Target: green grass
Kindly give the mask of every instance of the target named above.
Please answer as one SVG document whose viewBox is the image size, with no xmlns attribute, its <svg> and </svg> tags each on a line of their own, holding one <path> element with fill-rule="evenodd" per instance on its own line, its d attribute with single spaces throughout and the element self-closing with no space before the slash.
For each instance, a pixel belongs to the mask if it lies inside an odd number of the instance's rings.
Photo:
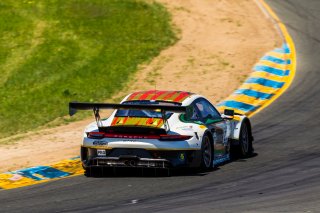
<svg viewBox="0 0 320 213">
<path fill-rule="evenodd" d="M 136 71 L 139 64 L 149 61 L 158 54 L 161 50 L 175 42 L 176 38 L 170 24 L 170 16 L 163 6 L 156 3 L 147 3 L 142 1 L 126 0 L 32 0 L 27 1 L 1 0 L 0 6 L 0 138 L 30 130 L 46 124 L 58 118 L 68 114 L 68 102 L 73 100 L 94 102 L 105 100 L 123 88 L 130 75 Z"/>
</svg>

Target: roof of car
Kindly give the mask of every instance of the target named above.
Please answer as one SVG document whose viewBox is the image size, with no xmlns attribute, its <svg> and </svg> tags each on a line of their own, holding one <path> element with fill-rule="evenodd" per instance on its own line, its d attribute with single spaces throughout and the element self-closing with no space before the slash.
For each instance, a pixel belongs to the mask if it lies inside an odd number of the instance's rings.
<svg viewBox="0 0 320 213">
<path fill-rule="evenodd" d="M 173 102 L 182 103 L 185 99 L 193 95 L 194 93 L 187 92 L 183 91 L 166 91 L 154 90 L 150 90 L 148 91 L 141 91 L 135 92 L 129 95 L 125 101 L 129 101 L 148 100 L 162 101 Z"/>
</svg>

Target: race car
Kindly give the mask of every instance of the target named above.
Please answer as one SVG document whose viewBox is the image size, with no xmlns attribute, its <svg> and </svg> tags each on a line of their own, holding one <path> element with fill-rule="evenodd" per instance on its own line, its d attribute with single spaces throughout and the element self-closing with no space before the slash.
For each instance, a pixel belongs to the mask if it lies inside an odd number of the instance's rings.
<svg viewBox="0 0 320 213">
<path fill-rule="evenodd" d="M 224 162 L 228 161 L 234 156 L 246 157 L 253 153 L 253 137 L 249 118 L 244 115 L 235 114 L 232 109 L 226 109 L 221 115 L 216 108 L 203 96 L 189 92 L 177 91 L 167 91 L 151 90 L 149 91 L 140 91 L 127 95 L 120 104 L 100 103 L 89 103 L 69 102 L 69 115 L 73 115 L 79 110 L 93 110 L 96 122 L 91 123 L 85 128 L 81 148 L 81 161 L 86 175 L 90 175 L 95 168 L 118 167 L 157 168 L 162 169 L 194 167 L 208 170 Z M 108 118 L 101 119 L 99 113 L 101 109 L 115 109 Z"/>
</svg>

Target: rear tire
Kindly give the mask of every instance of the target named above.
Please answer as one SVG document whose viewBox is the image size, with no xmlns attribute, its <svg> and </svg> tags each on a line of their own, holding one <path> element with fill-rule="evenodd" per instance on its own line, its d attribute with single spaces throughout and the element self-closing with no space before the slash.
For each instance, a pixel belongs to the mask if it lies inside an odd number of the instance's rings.
<svg viewBox="0 0 320 213">
<path fill-rule="evenodd" d="M 207 134 L 203 136 L 203 138 L 201 148 L 201 170 L 207 171 L 213 168 L 213 146 L 211 141 L 208 135 Z"/>
</svg>

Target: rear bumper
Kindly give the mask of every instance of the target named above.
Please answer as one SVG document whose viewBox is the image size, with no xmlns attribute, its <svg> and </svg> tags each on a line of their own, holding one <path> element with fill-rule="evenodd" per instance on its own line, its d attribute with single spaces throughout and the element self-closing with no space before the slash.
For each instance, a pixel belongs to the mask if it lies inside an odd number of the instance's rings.
<svg viewBox="0 0 320 213">
<path fill-rule="evenodd" d="M 82 164 L 84 168 L 95 167 L 101 167 L 138 168 L 166 168 L 189 167 L 199 167 L 201 159 L 201 150 L 149 150 L 142 149 L 120 148 L 110 150 L 106 150 L 106 156 L 101 157 L 97 155 L 97 149 L 94 149 L 85 147 L 81 147 L 81 158 Z"/>
</svg>

